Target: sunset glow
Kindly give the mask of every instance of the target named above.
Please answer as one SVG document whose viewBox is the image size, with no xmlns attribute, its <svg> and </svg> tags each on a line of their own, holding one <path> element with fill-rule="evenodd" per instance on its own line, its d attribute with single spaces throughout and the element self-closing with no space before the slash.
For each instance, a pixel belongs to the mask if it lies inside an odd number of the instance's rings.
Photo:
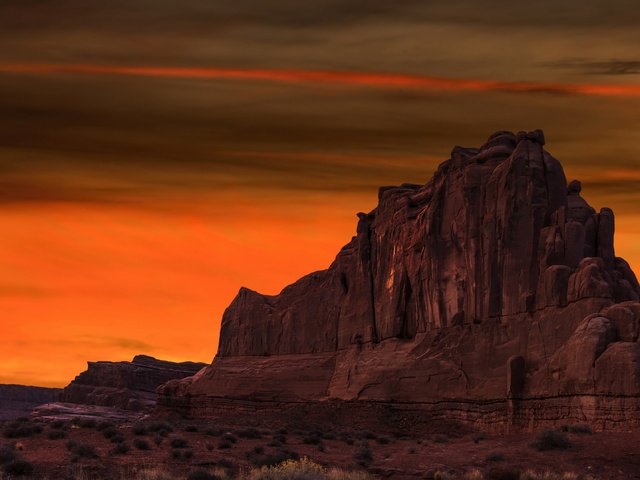
<svg viewBox="0 0 640 480">
<path fill-rule="evenodd" d="M 187 0 L 88 2 L 0 2 L 0 287 L 0 383 L 64 386 L 92 360 L 126 360 L 140 353 L 173 360 L 209 361 L 215 356 L 222 313 L 242 285 L 272 295 L 307 272 L 326 268 L 355 232 L 357 213 L 375 208 L 379 186 L 427 182 L 455 146 L 480 147 L 494 130 L 545 130 L 548 151 L 561 161 L 569 178 L 583 181 L 583 197 L 597 209 L 610 206 L 617 215 L 617 252 L 640 273 L 640 80 L 637 55 L 640 42 L 636 4 L 623 0 L 596 10 L 576 0 L 535 4 L 491 0 L 480 10 L 475 2 L 318 0 L 303 4 L 285 1 L 195 2 Z"/>
<path fill-rule="evenodd" d="M 367 72 L 323 71 L 211 68 L 190 68 L 166 67 L 69 64 L 0 64 L 0 72 L 19 74 L 52 74 L 117 75 L 193 79 L 226 79 L 328 85 L 340 85 L 357 87 L 410 89 L 440 91 L 469 91 L 474 92 L 491 91 L 529 93 L 546 93 L 626 97 L 640 97 L 640 85 L 572 84 L 545 82 L 526 82 L 447 78 L 400 74 Z"/>
</svg>

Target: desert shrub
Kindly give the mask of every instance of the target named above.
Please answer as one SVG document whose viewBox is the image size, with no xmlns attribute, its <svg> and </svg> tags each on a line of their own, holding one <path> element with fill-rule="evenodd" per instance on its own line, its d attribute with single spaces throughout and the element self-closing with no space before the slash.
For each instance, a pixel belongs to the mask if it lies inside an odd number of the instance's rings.
<svg viewBox="0 0 640 480">
<path fill-rule="evenodd" d="M 322 443 L 322 439 L 320 436 L 316 435 L 308 435 L 303 438 L 303 443 L 311 445 L 318 445 Z"/>
<path fill-rule="evenodd" d="M 102 431 L 110 428 L 114 428 L 115 426 L 113 422 L 107 421 L 102 421 L 96 424 L 96 426 L 97 430 Z"/>
<path fill-rule="evenodd" d="M 140 438 L 136 438 L 133 443 L 134 447 L 140 450 L 150 450 L 150 445 L 148 441 L 144 439 Z"/>
<path fill-rule="evenodd" d="M 278 433 L 278 434 L 273 435 L 272 439 L 275 441 L 282 443 L 282 444 L 287 443 L 287 438 L 286 434 L 282 434 Z"/>
<path fill-rule="evenodd" d="M 574 424 L 572 425 L 565 425 L 561 427 L 561 431 L 565 432 L 577 434 L 589 434 L 587 435 L 593 434 L 592 428 L 587 424 Z"/>
<path fill-rule="evenodd" d="M 444 444 L 449 442 L 449 438 L 445 435 L 441 434 L 437 434 L 433 436 L 433 442 L 435 443 Z"/>
<path fill-rule="evenodd" d="M 299 461 L 288 461 L 272 467 L 265 467 L 258 470 L 251 471 L 248 476 L 249 480 L 320 480 L 326 478 L 325 469 L 321 466 L 305 458 Z"/>
<path fill-rule="evenodd" d="M 539 433 L 532 445 L 537 451 L 543 451 L 565 449 L 569 448 L 571 444 L 567 436 L 563 432 L 556 430 L 546 430 L 540 433 Z"/>
<path fill-rule="evenodd" d="M 466 472 L 462 478 L 465 480 L 485 480 L 485 478 L 481 471 L 477 469 L 475 469 L 468 472 Z"/>
<path fill-rule="evenodd" d="M 390 443 L 390 439 L 388 437 L 384 436 L 380 436 L 376 438 L 377 443 L 385 445 Z"/>
<path fill-rule="evenodd" d="M 204 434 L 208 436 L 212 436 L 216 437 L 221 435 L 222 433 L 222 431 L 218 429 L 212 427 L 208 427 L 204 432 Z"/>
<path fill-rule="evenodd" d="M 437 470 L 433 475 L 433 479 L 436 480 L 455 480 L 455 479 L 454 475 L 446 471 L 441 470 Z"/>
<path fill-rule="evenodd" d="M 186 480 L 223 480 L 223 477 L 214 474 L 204 470 L 196 470 L 189 473 Z"/>
<path fill-rule="evenodd" d="M 372 452 L 370 448 L 365 445 L 361 445 L 356 451 L 354 455 L 355 460 L 361 465 L 365 466 L 371 463 L 373 459 Z"/>
<path fill-rule="evenodd" d="M 59 419 L 52 422 L 51 421 L 50 428 L 55 429 L 62 429 L 66 428 L 67 424 L 67 422 Z"/>
<path fill-rule="evenodd" d="M 85 443 L 80 443 L 75 441 L 71 441 L 67 443 L 68 450 L 74 455 L 81 458 L 98 458 L 98 455 L 95 449 L 92 445 Z"/>
<path fill-rule="evenodd" d="M 10 423 L 5 429 L 3 433 L 4 437 L 12 439 L 17 438 L 24 438 L 31 437 L 44 431 L 42 425 L 36 424 L 31 424 L 30 422 L 22 421 L 15 421 Z"/>
<path fill-rule="evenodd" d="M 217 465 L 222 468 L 229 470 L 234 470 L 238 466 L 231 461 L 223 458 L 217 461 Z"/>
<path fill-rule="evenodd" d="M 28 476 L 32 474 L 34 469 L 33 465 L 29 462 L 23 459 L 18 458 L 9 462 L 4 465 L 4 472 L 9 476 Z"/>
<path fill-rule="evenodd" d="M 262 435 L 260 431 L 254 428 L 248 428 L 244 429 L 238 430 L 235 432 L 240 438 L 251 439 L 258 439 L 262 438 Z"/>
<path fill-rule="evenodd" d="M 161 468 L 145 468 L 139 471 L 138 471 L 135 477 L 118 477 L 122 480 L 141 480 L 175 480 L 176 476 L 175 478 L 169 471 Z"/>
<path fill-rule="evenodd" d="M 113 427 L 108 427 L 102 430 L 103 435 L 106 439 L 110 439 L 119 435 L 120 435 L 120 431 L 116 428 L 112 426 Z"/>
<path fill-rule="evenodd" d="M 61 430 L 50 430 L 47 434 L 47 438 L 50 440 L 56 440 L 66 438 L 67 435 L 65 431 Z"/>
<path fill-rule="evenodd" d="M 480 432 L 473 434 L 471 437 L 472 441 L 477 444 L 481 442 L 482 441 L 487 439 L 487 437 L 486 433 L 482 432 Z"/>
<path fill-rule="evenodd" d="M 192 458 L 194 453 L 192 449 L 172 449 L 171 454 L 172 458 L 177 459 L 182 459 L 187 460 Z"/>
<path fill-rule="evenodd" d="M 494 467 L 489 470 L 486 475 L 486 480 L 519 480 L 521 477 L 521 473 L 519 470 L 511 468 L 500 468 Z"/>
<path fill-rule="evenodd" d="M 235 443 L 237 442 L 237 438 L 231 433 L 228 432 L 223 435 L 222 436 L 222 440 L 236 444 Z"/>
<path fill-rule="evenodd" d="M 214 447 L 215 446 L 211 443 L 207 443 L 206 446 L 207 451 L 211 452 L 212 450 L 213 452 Z"/>
<path fill-rule="evenodd" d="M 96 428 L 97 426 L 97 422 L 95 419 L 89 418 L 81 418 L 76 421 L 76 424 L 82 428 Z"/>
<path fill-rule="evenodd" d="M 341 432 L 338 438 L 342 441 L 346 443 L 347 443 L 348 440 L 352 440 L 352 436 L 349 433 L 345 432 Z"/>
<path fill-rule="evenodd" d="M 142 436 L 147 434 L 148 432 L 147 426 L 143 423 L 141 422 L 137 422 L 132 425 L 132 433 L 135 435 Z"/>
<path fill-rule="evenodd" d="M 126 440 L 125 439 L 121 433 L 117 433 L 119 434 L 113 436 L 109 439 L 111 443 L 118 444 L 118 443 L 122 443 Z"/>
<path fill-rule="evenodd" d="M 172 448 L 176 449 L 187 448 L 188 444 L 187 440 L 181 437 L 173 437 L 171 440 L 170 444 Z"/>
<path fill-rule="evenodd" d="M 505 456 L 503 454 L 497 453 L 491 453 L 486 457 L 486 461 L 489 462 L 501 462 L 505 460 Z"/>
<path fill-rule="evenodd" d="M 375 434 L 369 431 L 361 431 L 360 434 L 359 438 L 362 438 L 370 440 L 374 440 L 378 437 Z"/>
<path fill-rule="evenodd" d="M 124 443 L 118 443 L 110 452 L 114 455 L 123 455 L 128 453 L 130 449 L 128 445 L 127 444 L 123 442 Z"/>
<path fill-rule="evenodd" d="M 252 451 L 255 454 L 263 454 L 265 450 L 264 447 L 260 446 L 255 446 Z"/>
<path fill-rule="evenodd" d="M 151 432 L 157 433 L 162 436 L 167 436 L 167 434 L 173 432 L 173 428 L 168 422 L 160 421 L 156 421 L 148 424 L 147 429 Z"/>
<path fill-rule="evenodd" d="M 286 428 L 281 428 L 275 431 L 276 434 L 285 435 L 289 434 Z"/>
<path fill-rule="evenodd" d="M 186 432 L 198 432 L 198 427 L 194 425 L 189 425 L 184 428 L 185 433 Z"/>
<path fill-rule="evenodd" d="M 0 447 L 0 465 L 8 463 L 17 459 L 17 453 L 14 449 L 10 447 L 5 445 Z"/>
<path fill-rule="evenodd" d="M 253 454 L 248 456 L 252 464 L 256 467 L 271 467 L 287 461 L 297 460 L 301 457 L 295 452 L 287 449 L 282 449 L 270 454 Z"/>
<path fill-rule="evenodd" d="M 160 435 L 156 435 L 154 438 L 154 442 L 156 446 L 160 446 L 161 445 L 163 441 L 163 437 Z"/>
<path fill-rule="evenodd" d="M 520 480 L 578 480 L 579 476 L 574 473 L 565 473 L 559 474 L 550 472 L 538 473 L 531 470 L 527 470 L 520 476 Z M 594 478 L 590 476 L 586 476 L 585 480 L 592 479 Z"/>
<path fill-rule="evenodd" d="M 223 440 L 221 440 L 218 444 L 218 449 L 228 449 L 232 448 L 233 444 L 230 442 Z"/>
<path fill-rule="evenodd" d="M 226 477 L 226 475 L 219 475 L 215 473 L 204 470 L 195 470 L 187 475 L 187 480 L 224 480 Z"/>
</svg>

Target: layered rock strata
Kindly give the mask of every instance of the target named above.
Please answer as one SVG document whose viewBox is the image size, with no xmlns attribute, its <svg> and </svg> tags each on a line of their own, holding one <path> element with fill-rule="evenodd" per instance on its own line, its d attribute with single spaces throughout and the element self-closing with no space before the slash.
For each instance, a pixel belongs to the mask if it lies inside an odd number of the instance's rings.
<svg viewBox="0 0 640 480">
<path fill-rule="evenodd" d="M 8 384 L 0 384 L 0 420 L 12 420 L 21 417 L 29 416 L 32 410 L 39 405 L 52 402 L 60 392 L 60 389 L 52 388 L 28 386 Z"/>
<path fill-rule="evenodd" d="M 597 211 L 584 200 L 579 181 L 568 183 L 561 164 L 543 148 L 544 136 L 540 130 L 527 133 L 496 132 L 481 148 L 456 147 L 427 184 L 380 188 L 378 205 L 372 212 L 358 214 L 357 235 L 341 250 L 329 269 L 309 274 L 272 297 L 242 288 L 223 316 L 218 352 L 211 366 L 192 378 L 167 383 L 160 388 L 161 406 L 193 416 L 215 416 L 233 400 L 273 406 L 330 402 L 356 402 L 359 408 L 382 404 L 416 410 L 434 418 L 448 418 L 486 428 L 529 428 L 573 421 L 590 422 L 597 428 L 640 427 L 640 287 L 628 263 L 614 254 L 615 215 L 608 207 Z"/>
<path fill-rule="evenodd" d="M 122 409 L 137 411 L 152 409 L 155 405 L 157 396 L 156 391 L 157 387 L 170 380 L 183 378 L 193 375 L 207 365 L 200 363 L 188 362 L 178 363 L 160 360 L 144 355 L 139 355 L 134 357 L 132 361 L 112 362 L 108 361 L 88 362 L 87 370 L 79 374 L 60 394 L 58 400 L 63 402 L 97 406 L 114 407 Z"/>
</svg>

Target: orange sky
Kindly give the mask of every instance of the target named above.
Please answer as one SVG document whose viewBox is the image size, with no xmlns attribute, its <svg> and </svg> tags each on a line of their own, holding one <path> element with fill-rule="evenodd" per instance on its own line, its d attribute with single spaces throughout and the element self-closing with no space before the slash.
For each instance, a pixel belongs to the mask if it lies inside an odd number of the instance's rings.
<svg viewBox="0 0 640 480">
<path fill-rule="evenodd" d="M 307 272 L 326 267 L 355 230 L 355 211 L 374 207 L 375 193 L 334 197 L 304 194 L 295 205 L 286 196 L 260 195 L 239 191 L 230 198 L 218 195 L 172 203 L 168 211 L 115 205 L 95 206 L 64 204 L 13 206 L 0 213 L 3 235 L 0 253 L 0 285 L 11 285 L 0 294 L 0 309 L 3 313 L 3 334 L 1 339 L 0 382 L 63 386 L 83 368 L 87 359 L 127 359 L 141 352 L 168 359 L 210 361 L 215 351 L 221 314 L 242 284 L 265 293 L 274 293 Z M 617 253 L 626 257 L 637 270 L 640 264 L 640 215 L 618 215 Z"/>
<path fill-rule="evenodd" d="M 598 2 L 540 0 L 535 5 L 507 0 L 408 0 L 400 2 L 385 0 L 239 0 L 232 2 L 165 0 L 120 2 L 59 0 L 47 2 L 0 1 L 0 230 L 0 382 L 64 386 L 91 360 L 124 360 L 142 352 L 165 359 L 210 361 L 216 351 L 220 317 L 241 285 L 272 294 L 304 274 L 327 266 L 355 231 L 356 213 L 374 208 L 379 185 L 426 182 L 455 145 L 478 146 L 495 130 L 545 130 L 548 150 L 564 164 L 568 177 L 583 180 L 583 196 L 595 207 L 611 206 L 617 214 L 617 252 L 640 271 L 640 192 L 640 12 L 634 0 Z"/>
</svg>

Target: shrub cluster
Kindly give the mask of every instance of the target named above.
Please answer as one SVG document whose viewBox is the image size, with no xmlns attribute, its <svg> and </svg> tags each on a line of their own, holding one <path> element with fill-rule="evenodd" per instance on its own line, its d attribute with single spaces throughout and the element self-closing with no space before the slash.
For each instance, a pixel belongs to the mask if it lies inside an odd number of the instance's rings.
<svg viewBox="0 0 640 480">
<path fill-rule="evenodd" d="M 147 427 L 148 431 L 155 433 L 160 436 L 164 437 L 173 432 L 173 428 L 168 422 L 160 421 L 156 421 L 148 424 Z"/>
<path fill-rule="evenodd" d="M 31 437 L 37 434 L 42 433 L 43 429 L 43 425 L 36 423 L 31 423 L 30 421 L 22 419 L 10 423 L 4 428 L 3 436 L 10 439 Z"/>
<path fill-rule="evenodd" d="M 172 458 L 177 459 L 182 459 L 187 460 L 192 458 L 194 453 L 193 450 L 189 449 L 172 449 L 171 454 Z"/>
<path fill-rule="evenodd" d="M 140 438 L 136 438 L 133 443 L 136 448 L 140 450 L 144 450 L 145 451 L 150 450 L 150 445 L 148 441 L 144 439 Z"/>
<path fill-rule="evenodd" d="M 566 434 L 557 430 L 546 430 L 540 433 L 539 433 L 532 445 L 536 450 L 540 451 L 557 450 L 568 449 L 571 445 L 571 444 Z"/>
<path fill-rule="evenodd" d="M 72 460 L 76 460 L 80 458 L 85 458 L 89 459 L 98 458 L 98 454 L 93 446 L 87 443 L 83 443 L 74 441 L 69 441 L 67 444 L 67 449 L 73 454 Z"/>
</svg>

